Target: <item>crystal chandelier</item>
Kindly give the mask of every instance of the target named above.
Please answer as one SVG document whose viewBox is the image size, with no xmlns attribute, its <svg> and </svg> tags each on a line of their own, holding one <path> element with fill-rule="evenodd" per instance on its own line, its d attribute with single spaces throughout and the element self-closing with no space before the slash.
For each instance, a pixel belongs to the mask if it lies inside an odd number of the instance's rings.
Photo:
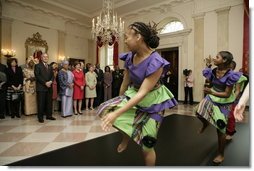
<svg viewBox="0 0 254 171">
<path fill-rule="evenodd" d="M 103 0 L 103 7 L 101 12 L 99 16 L 97 16 L 96 21 L 93 17 L 92 22 L 92 33 L 93 39 L 96 38 L 97 38 L 97 42 L 100 44 L 106 45 L 107 44 L 111 45 L 118 41 L 119 40 L 119 36 L 123 33 L 124 27 L 124 21 L 121 20 L 121 17 L 118 22 L 117 14 L 114 13 L 113 6 L 113 0 Z"/>
</svg>

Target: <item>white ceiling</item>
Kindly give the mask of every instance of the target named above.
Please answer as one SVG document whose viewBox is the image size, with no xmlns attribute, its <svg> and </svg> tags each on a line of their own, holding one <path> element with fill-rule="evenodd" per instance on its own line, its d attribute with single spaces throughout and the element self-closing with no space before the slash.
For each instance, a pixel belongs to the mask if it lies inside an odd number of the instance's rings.
<svg viewBox="0 0 254 171">
<path fill-rule="evenodd" d="M 102 0 L 5 0 L 6 3 L 12 3 L 20 5 L 24 7 L 29 7 L 34 10 L 39 9 L 47 13 L 53 13 L 58 16 L 62 16 L 63 17 L 68 18 L 73 22 L 90 28 L 92 18 L 97 16 L 102 8 Z M 146 12 L 152 9 L 157 9 L 162 10 L 168 6 L 175 5 L 191 0 L 114 0 L 114 11 L 121 17 L 126 18 L 132 16 L 134 16 L 139 13 Z"/>
</svg>

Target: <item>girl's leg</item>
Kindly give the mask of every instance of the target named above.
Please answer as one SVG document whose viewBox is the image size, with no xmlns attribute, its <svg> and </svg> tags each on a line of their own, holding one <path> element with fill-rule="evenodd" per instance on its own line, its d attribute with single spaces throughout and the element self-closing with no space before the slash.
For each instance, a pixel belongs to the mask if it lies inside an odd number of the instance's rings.
<svg viewBox="0 0 254 171">
<path fill-rule="evenodd" d="M 209 124 L 207 120 L 201 117 L 198 117 L 198 120 L 199 118 L 202 123 L 202 126 L 198 131 L 199 134 L 203 133 L 206 128 L 207 128 L 208 124 Z"/>
<path fill-rule="evenodd" d="M 74 112 L 75 115 L 77 115 L 77 100 L 73 100 Z"/>
<path fill-rule="evenodd" d="M 217 128 L 218 142 L 218 155 L 214 158 L 213 162 L 217 164 L 221 163 L 224 159 L 224 152 L 226 141 L 226 134 L 221 133 Z"/>
<path fill-rule="evenodd" d="M 143 150 L 143 153 L 145 161 L 146 166 L 155 166 L 156 156 L 155 150 L 154 149 L 147 151 Z"/>
<path fill-rule="evenodd" d="M 122 140 L 120 144 L 119 144 L 117 148 L 117 152 L 120 153 L 122 152 L 127 148 L 129 140 L 130 140 L 129 136 L 123 133 L 122 134 Z"/>
</svg>

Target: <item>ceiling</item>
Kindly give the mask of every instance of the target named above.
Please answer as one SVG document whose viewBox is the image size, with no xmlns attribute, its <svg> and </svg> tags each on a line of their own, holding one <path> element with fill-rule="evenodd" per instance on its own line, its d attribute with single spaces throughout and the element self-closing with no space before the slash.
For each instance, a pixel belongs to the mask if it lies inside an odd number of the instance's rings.
<svg viewBox="0 0 254 171">
<path fill-rule="evenodd" d="M 91 22 L 92 18 L 97 16 L 100 12 L 102 8 L 102 0 L 5 0 L 6 3 L 10 3 L 17 4 L 21 6 L 31 8 L 29 9 L 39 10 L 45 13 L 51 14 L 62 17 L 74 23 L 87 27 L 91 27 Z M 150 10 L 165 10 L 166 7 L 189 1 L 190 0 L 113 0 L 114 4 L 114 10 L 118 16 L 125 18 L 132 17 L 140 13 L 148 12 Z"/>
</svg>

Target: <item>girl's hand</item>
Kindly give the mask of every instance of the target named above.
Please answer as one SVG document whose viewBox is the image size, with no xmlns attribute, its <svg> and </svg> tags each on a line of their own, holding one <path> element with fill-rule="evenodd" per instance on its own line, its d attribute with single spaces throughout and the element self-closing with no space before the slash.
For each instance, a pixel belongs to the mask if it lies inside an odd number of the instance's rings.
<svg viewBox="0 0 254 171">
<path fill-rule="evenodd" d="M 211 88 L 205 87 L 204 89 L 204 93 L 207 94 L 212 94 L 212 92 Z"/>
<path fill-rule="evenodd" d="M 243 118 L 243 114 L 245 109 L 245 104 L 238 103 L 235 108 L 234 111 L 234 116 L 237 122 L 238 121 L 242 121 L 244 117 Z"/>
<path fill-rule="evenodd" d="M 102 118 L 102 122 L 101 126 L 103 131 L 109 131 L 115 121 L 117 117 L 117 115 L 113 112 L 110 113 L 106 115 Z"/>
</svg>

